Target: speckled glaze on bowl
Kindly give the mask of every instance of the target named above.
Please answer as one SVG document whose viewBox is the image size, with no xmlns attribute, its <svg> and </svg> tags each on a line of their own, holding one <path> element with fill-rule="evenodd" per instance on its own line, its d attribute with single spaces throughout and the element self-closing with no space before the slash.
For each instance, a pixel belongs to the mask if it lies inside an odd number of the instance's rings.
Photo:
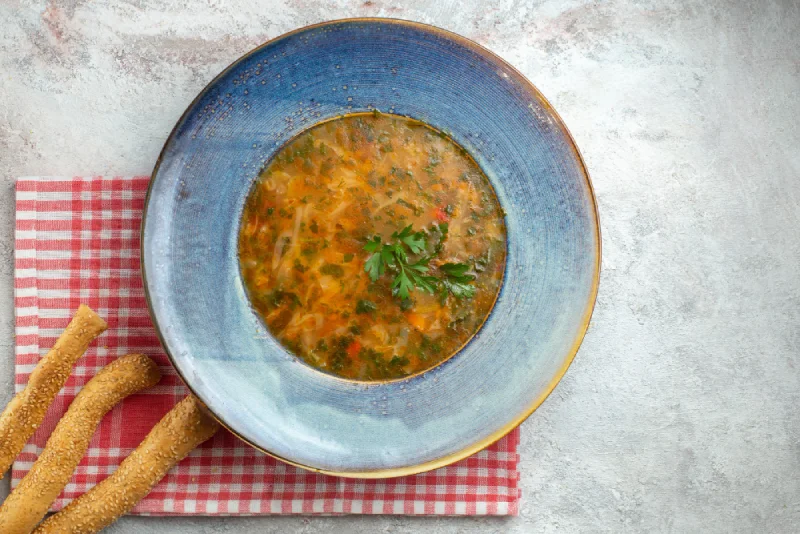
<svg viewBox="0 0 800 534">
<path fill-rule="evenodd" d="M 308 469 L 352 477 L 391 477 L 433 469 L 468 456 L 510 432 L 542 403 L 570 364 L 586 331 L 596 296 L 600 261 L 600 240 L 597 213 L 587 172 L 566 127 L 541 94 L 519 73 L 495 55 L 463 37 L 422 24 L 386 19 L 355 19 L 320 24 L 285 34 L 245 55 L 212 81 L 190 106 L 172 132 L 159 159 L 149 191 L 142 230 L 143 270 L 148 301 L 163 344 L 182 379 L 224 425 L 259 450 Z M 440 366 L 409 379 L 368 385 L 332 377 L 307 366 L 276 343 L 247 301 L 238 266 L 237 237 L 243 204 L 260 168 L 288 140 L 319 121 L 347 113 L 375 109 L 418 119 L 448 133 L 476 159 L 492 182 L 507 213 L 508 253 L 504 286 L 489 319 L 467 346 Z"/>
</svg>

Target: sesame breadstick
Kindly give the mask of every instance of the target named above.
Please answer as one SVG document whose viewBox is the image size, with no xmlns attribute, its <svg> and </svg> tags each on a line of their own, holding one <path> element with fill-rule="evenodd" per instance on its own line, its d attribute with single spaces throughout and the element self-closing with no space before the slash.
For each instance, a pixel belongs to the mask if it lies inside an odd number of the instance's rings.
<svg viewBox="0 0 800 534">
<path fill-rule="evenodd" d="M 46 412 L 59 390 L 64 386 L 75 362 L 83 355 L 89 344 L 107 328 L 107 323 L 86 305 L 80 305 L 74 317 L 51 349 L 38 363 L 31 374 L 25 389 L 19 392 L 8 404 L 0 417 L 0 478 L 9 468 L 28 440 L 43 420 Z"/>
<path fill-rule="evenodd" d="M 156 384 L 161 377 L 158 367 L 150 358 L 141 354 L 131 354 L 118 359 L 105 367 L 83 387 L 55 428 L 42 453 L 19 484 L 0 507 L 0 532 L 7 534 L 29 534 L 41 520 L 68 482 L 74 470 L 84 455 L 97 426 L 106 413 L 127 396 Z"/>
<path fill-rule="evenodd" d="M 219 424 L 211 417 L 194 397 L 190 395 L 178 404 L 160 420 L 139 445 L 120 465 L 116 472 L 84 494 L 73 501 L 61 511 L 48 518 L 35 530 L 35 534 L 88 534 L 97 532 L 112 523 L 135 506 L 164 476 L 167 472 L 197 446 L 211 437 L 219 428 Z"/>
</svg>

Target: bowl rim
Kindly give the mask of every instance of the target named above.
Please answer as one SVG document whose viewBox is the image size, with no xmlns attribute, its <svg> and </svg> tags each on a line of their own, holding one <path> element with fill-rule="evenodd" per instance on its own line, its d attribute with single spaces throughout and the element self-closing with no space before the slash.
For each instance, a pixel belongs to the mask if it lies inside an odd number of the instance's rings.
<svg viewBox="0 0 800 534">
<path fill-rule="evenodd" d="M 303 26 L 268 40 L 237 58 L 205 85 L 180 116 L 164 143 L 155 164 L 144 200 L 143 213 L 140 228 L 140 257 L 144 259 L 145 251 L 144 232 L 153 184 L 167 151 L 178 130 L 194 107 L 214 85 L 240 63 L 268 46 L 303 32 L 323 27 L 344 24 L 373 23 L 393 24 L 443 36 L 508 69 L 522 88 L 528 90 L 545 108 L 555 120 L 556 126 L 562 131 L 577 159 L 591 199 L 592 219 L 597 246 L 592 277 L 592 285 L 581 325 L 566 356 L 549 384 L 518 416 L 492 434 L 457 451 L 437 459 L 418 464 L 396 468 L 380 469 L 357 472 L 351 471 L 341 472 L 323 469 L 289 460 L 259 446 L 246 439 L 212 410 L 184 376 L 167 346 L 155 313 L 150 295 L 145 262 L 141 260 L 140 265 L 144 292 L 149 314 L 161 345 L 170 362 L 183 383 L 214 419 L 244 443 L 265 454 L 285 463 L 314 472 L 348 478 L 378 479 L 418 474 L 449 465 L 477 453 L 503 438 L 535 412 L 551 394 L 574 360 L 587 332 L 596 303 L 601 272 L 602 240 L 598 206 L 594 188 L 584 159 L 571 133 L 557 111 L 533 83 L 511 64 L 484 46 L 462 35 L 429 24 L 398 18 L 368 17 L 356 17 L 330 20 Z"/>
</svg>

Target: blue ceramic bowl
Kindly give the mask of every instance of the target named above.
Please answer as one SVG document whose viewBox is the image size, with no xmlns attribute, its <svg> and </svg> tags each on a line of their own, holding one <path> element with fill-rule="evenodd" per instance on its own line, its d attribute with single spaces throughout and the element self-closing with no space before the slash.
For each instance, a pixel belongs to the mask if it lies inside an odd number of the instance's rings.
<svg viewBox="0 0 800 534">
<path fill-rule="evenodd" d="M 535 87 L 503 60 L 463 37 L 422 24 L 386 19 L 360 19 L 324 23 L 295 31 L 265 44 L 236 61 L 208 85 L 183 114 L 162 151 L 150 186 L 143 225 L 143 272 L 151 313 L 166 351 L 187 385 L 226 427 L 259 450 L 308 469 L 346 476 L 385 477 L 425 471 L 459 460 L 498 440 L 531 414 L 544 400 L 570 365 L 587 328 L 598 287 L 600 248 L 598 217 L 589 178 L 576 146 L 562 121 Z M 458 354 L 428 372 L 405 380 L 368 384 L 339 379 L 309 367 L 276 343 L 248 302 L 237 262 L 237 236 L 243 204 L 260 169 L 283 144 L 305 129 L 328 118 L 373 108 L 418 119 L 448 133 L 476 159 L 492 182 L 507 214 L 508 251 L 505 281 L 495 307 L 480 332 Z"/>
</svg>

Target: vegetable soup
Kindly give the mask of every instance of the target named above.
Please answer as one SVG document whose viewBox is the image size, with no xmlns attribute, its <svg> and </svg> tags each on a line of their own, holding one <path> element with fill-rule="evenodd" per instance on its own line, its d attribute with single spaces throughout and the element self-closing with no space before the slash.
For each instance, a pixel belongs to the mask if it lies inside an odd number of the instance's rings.
<svg viewBox="0 0 800 534">
<path fill-rule="evenodd" d="M 420 122 L 403 117 L 376 113 L 350 115 L 324 122 L 299 135 L 279 151 L 260 174 L 245 205 L 239 236 L 239 253 L 242 276 L 253 305 L 277 340 L 307 363 L 323 371 L 349 379 L 371 381 L 401 378 L 429 369 L 458 351 L 479 329 L 491 311 L 501 286 L 506 258 L 506 232 L 503 213 L 490 182 L 470 156 L 450 138 Z"/>
</svg>

